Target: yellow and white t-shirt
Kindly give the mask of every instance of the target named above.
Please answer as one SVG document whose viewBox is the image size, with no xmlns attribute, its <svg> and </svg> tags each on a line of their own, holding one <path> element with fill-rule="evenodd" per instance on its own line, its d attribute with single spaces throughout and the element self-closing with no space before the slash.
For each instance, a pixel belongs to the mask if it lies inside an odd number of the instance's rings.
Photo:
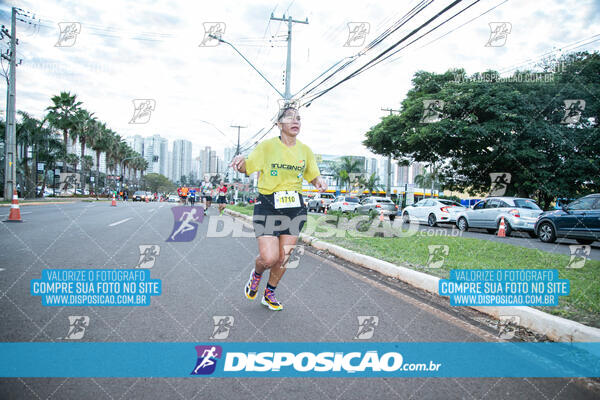
<svg viewBox="0 0 600 400">
<path fill-rule="evenodd" d="M 303 178 L 309 182 L 321 174 L 320 173 L 313 152 L 309 147 L 297 140 L 295 146 L 289 147 L 282 143 L 279 136 L 262 142 L 250 153 L 246 160 L 246 174 L 250 175 L 252 172 L 260 171 L 258 186 L 259 193 L 267 195 L 277 191 L 301 191 Z"/>
</svg>

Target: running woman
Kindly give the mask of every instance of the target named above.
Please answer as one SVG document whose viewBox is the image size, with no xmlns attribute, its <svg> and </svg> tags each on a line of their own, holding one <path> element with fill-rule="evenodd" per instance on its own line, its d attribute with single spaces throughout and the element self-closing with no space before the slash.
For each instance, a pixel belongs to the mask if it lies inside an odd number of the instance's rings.
<svg viewBox="0 0 600 400">
<path fill-rule="evenodd" d="M 245 287 L 245 296 L 251 300 L 256 297 L 260 281 L 265 271 L 270 269 L 267 285 L 260 303 L 272 310 L 282 310 L 282 304 L 275 298 L 275 290 L 285 271 L 284 265 L 297 242 L 298 236 L 307 219 L 307 211 L 301 194 L 303 178 L 311 183 L 321 192 L 327 190 L 327 185 L 321 177 L 314 155 L 310 148 L 296 139 L 300 131 L 300 116 L 297 109 L 287 106 L 279 113 L 277 124 L 281 136 L 260 142 L 247 158 L 240 155 L 234 158 L 231 165 L 234 169 L 247 175 L 260 170 L 258 185 L 259 195 L 254 207 L 253 223 L 258 242 L 259 254 L 255 262 L 255 266 Z"/>
<path fill-rule="evenodd" d="M 222 215 L 224 210 L 226 207 L 226 203 L 227 187 L 223 181 L 221 181 L 219 187 L 217 191 L 217 202 L 220 216 L 221 215 Z"/>
</svg>

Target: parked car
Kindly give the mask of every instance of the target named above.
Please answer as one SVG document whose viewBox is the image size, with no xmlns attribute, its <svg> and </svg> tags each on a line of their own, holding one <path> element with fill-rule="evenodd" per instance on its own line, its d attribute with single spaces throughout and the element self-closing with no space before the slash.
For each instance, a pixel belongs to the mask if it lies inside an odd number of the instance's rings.
<svg viewBox="0 0 600 400">
<path fill-rule="evenodd" d="M 179 196 L 174 194 L 170 194 L 167 201 L 170 202 L 178 202 L 179 200 Z"/>
<path fill-rule="evenodd" d="M 555 210 L 542 213 L 536 221 L 534 229 L 541 242 L 552 243 L 558 238 L 565 238 L 574 239 L 581 244 L 590 244 L 596 240 L 600 240 L 600 194 L 592 194 L 571 202 L 560 210 Z"/>
<path fill-rule="evenodd" d="M 374 197 L 368 197 L 363 199 L 358 207 L 356 211 L 360 214 L 379 214 L 383 211 L 384 216 L 389 216 L 390 220 L 394 220 L 397 213 L 398 207 L 391 199 L 384 197 Z"/>
<path fill-rule="evenodd" d="M 314 198 L 314 194 L 307 194 L 302 196 L 303 197 L 303 201 L 305 206 L 308 206 L 308 202 L 312 199 Z"/>
<path fill-rule="evenodd" d="M 321 212 L 328 208 L 335 198 L 334 194 L 330 193 L 317 193 L 313 198 L 308 201 L 307 206 L 308 211 L 312 211 Z"/>
<path fill-rule="evenodd" d="M 355 212 L 360 204 L 358 198 L 353 196 L 338 196 L 329 206 L 329 210 L 332 211 L 351 212 Z"/>
<path fill-rule="evenodd" d="M 506 236 L 510 235 L 512 231 L 525 231 L 532 237 L 536 237 L 534 226 L 538 216 L 543 212 L 532 199 L 512 197 L 490 197 L 479 202 L 471 208 L 466 209 L 457 215 L 456 226 L 462 231 L 466 231 L 470 228 L 484 228 L 490 233 L 494 233 L 498 230 L 502 217 L 504 217 L 505 223 L 505 230 Z"/>
<path fill-rule="evenodd" d="M 451 200 L 439 199 L 424 199 L 412 205 L 406 206 L 402 212 L 402 217 L 404 222 L 409 222 L 413 220 L 420 223 L 426 223 L 430 226 L 433 227 L 440 223 L 455 223 L 457 219 L 457 215 L 461 212 L 465 211 L 467 208 L 461 204 Z"/>
<path fill-rule="evenodd" d="M 146 198 L 147 194 L 147 192 L 143 191 L 135 191 L 132 197 L 132 201 L 134 202 L 139 201 L 144 202 Z"/>
</svg>

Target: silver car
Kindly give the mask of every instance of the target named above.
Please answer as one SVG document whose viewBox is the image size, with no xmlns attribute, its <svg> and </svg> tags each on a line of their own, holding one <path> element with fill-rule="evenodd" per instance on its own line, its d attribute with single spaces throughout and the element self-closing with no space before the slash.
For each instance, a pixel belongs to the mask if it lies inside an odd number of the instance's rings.
<svg viewBox="0 0 600 400">
<path fill-rule="evenodd" d="M 363 199 L 359 205 L 356 210 L 360 214 L 375 214 L 379 215 L 382 211 L 384 216 L 389 216 L 390 220 L 394 220 L 397 212 L 398 208 L 391 199 L 383 197 L 368 197 Z"/>
<path fill-rule="evenodd" d="M 526 231 L 531 237 L 535 238 L 536 236 L 534 229 L 535 223 L 542 211 L 532 199 L 511 197 L 490 197 L 479 202 L 457 215 L 456 225 L 460 231 L 466 231 L 470 228 L 481 228 L 485 229 L 490 233 L 494 233 L 498 230 L 502 216 L 504 216 L 506 237 L 510 235 L 512 231 Z"/>
<path fill-rule="evenodd" d="M 329 211 L 355 212 L 360 204 L 358 198 L 353 196 L 338 196 L 329 206 Z"/>
<path fill-rule="evenodd" d="M 307 210 L 310 211 L 322 212 L 326 209 L 328 209 L 329 205 L 333 202 L 335 198 L 334 194 L 330 193 L 317 193 L 314 197 L 307 202 Z"/>
</svg>

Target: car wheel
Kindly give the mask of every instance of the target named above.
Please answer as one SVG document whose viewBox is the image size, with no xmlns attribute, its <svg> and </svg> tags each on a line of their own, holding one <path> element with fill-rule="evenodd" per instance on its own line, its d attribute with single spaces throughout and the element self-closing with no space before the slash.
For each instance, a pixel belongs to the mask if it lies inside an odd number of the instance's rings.
<svg viewBox="0 0 600 400">
<path fill-rule="evenodd" d="M 393 214 L 389 216 L 390 220 L 393 221 L 395 220 L 395 214 L 394 216 Z"/>
<path fill-rule="evenodd" d="M 512 229 L 509 223 L 505 219 L 505 235 L 506 237 L 510 236 L 513 230 Z M 499 230 L 500 226 L 500 221 L 498 224 L 498 229 L 496 230 Z"/>
<path fill-rule="evenodd" d="M 406 213 L 403 213 L 402 218 L 402 222 L 405 223 L 410 223 L 410 217 L 408 212 L 404 212 Z"/>
<path fill-rule="evenodd" d="M 552 243 L 556 241 L 556 235 L 555 230 L 553 226 L 550 222 L 544 222 L 539 225 L 537 232 L 539 239 L 543 242 L 548 243 Z"/>
<path fill-rule="evenodd" d="M 468 231 L 468 223 L 465 217 L 460 217 L 457 222 L 456 224 L 458 229 L 461 231 L 465 232 Z"/>
<path fill-rule="evenodd" d="M 428 224 L 430 227 L 434 227 L 438 224 L 437 223 L 436 219 L 435 214 L 431 213 L 428 217 Z"/>
<path fill-rule="evenodd" d="M 584 245 L 588 245 L 592 244 L 594 240 L 592 239 L 576 239 L 576 241 L 580 244 Z"/>
</svg>

